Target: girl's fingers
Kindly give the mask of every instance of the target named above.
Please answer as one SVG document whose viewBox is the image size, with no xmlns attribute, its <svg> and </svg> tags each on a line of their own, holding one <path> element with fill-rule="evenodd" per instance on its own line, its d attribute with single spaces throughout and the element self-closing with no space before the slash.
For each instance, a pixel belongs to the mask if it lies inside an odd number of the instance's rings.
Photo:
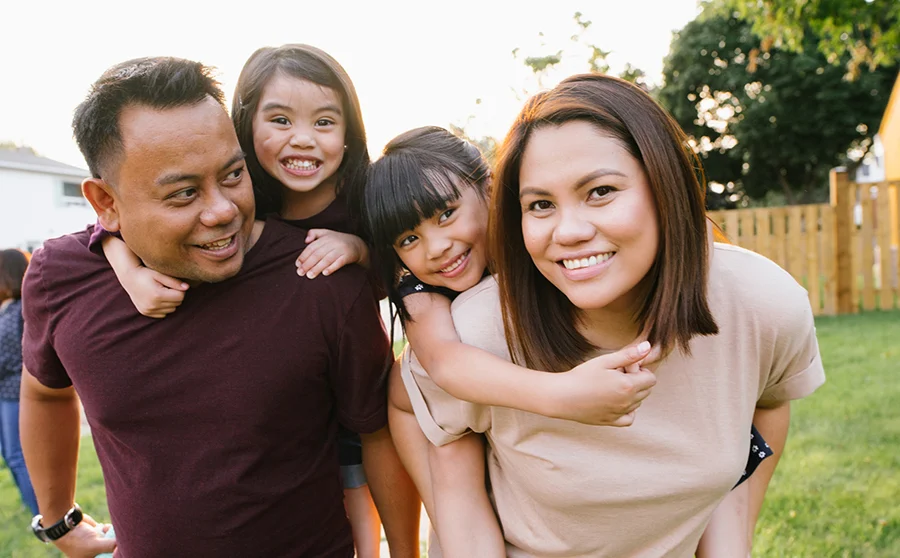
<svg viewBox="0 0 900 558">
<path fill-rule="evenodd" d="M 327 276 L 334 272 L 338 270 L 345 265 L 347 260 L 346 256 L 342 254 L 335 259 L 329 266 L 322 271 L 322 275 Z"/>
<path fill-rule="evenodd" d="M 332 251 L 327 253 L 313 265 L 311 269 L 307 272 L 306 276 L 310 279 L 314 278 L 320 274 L 339 258 L 341 255 L 334 251 Z"/>
<path fill-rule="evenodd" d="M 169 289 L 176 290 L 183 292 L 189 288 L 188 284 L 180 280 L 158 272 L 154 270 L 149 270 L 151 273 L 153 278 L 156 282 Z"/>
</svg>

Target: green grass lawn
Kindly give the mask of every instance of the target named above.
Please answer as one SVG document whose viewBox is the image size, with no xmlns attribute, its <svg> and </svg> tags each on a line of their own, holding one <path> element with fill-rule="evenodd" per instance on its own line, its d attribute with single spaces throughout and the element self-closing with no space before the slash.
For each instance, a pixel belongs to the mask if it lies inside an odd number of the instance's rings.
<svg viewBox="0 0 900 558">
<path fill-rule="evenodd" d="M 795 403 L 788 447 L 773 480 L 757 530 L 754 557 L 900 557 L 900 311 L 817 319 L 818 337 L 829 381 L 811 398 Z M 28 532 L 29 514 L 22 508 L 9 472 L 0 469 L 0 556 L 16 558 L 58 556 L 51 548 L 41 544 Z M 77 501 L 98 520 L 108 521 L 101 472 L 89 437 L 82 440 Z"/>
</svg>

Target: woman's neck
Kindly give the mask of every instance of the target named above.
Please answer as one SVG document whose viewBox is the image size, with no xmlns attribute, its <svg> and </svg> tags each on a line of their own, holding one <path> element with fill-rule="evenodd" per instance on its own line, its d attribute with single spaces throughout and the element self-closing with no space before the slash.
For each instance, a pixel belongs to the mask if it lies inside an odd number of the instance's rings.
<svg viewBox="0 0 900 558">
<path fill-rule="evenodd" d="M 329 179 L 307 192 L 298 192 L 285 188 L 282 208 L 281 217 L 287 220 L 296 220 L 309 218 L 318 214 L 327 208 L 336 199 L 336 179 Z"/>
</svg>

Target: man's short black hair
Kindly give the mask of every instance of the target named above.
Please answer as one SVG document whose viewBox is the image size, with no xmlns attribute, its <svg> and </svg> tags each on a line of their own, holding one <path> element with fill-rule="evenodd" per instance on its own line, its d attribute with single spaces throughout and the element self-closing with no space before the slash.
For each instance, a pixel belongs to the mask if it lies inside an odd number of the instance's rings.
<svg viewBox="0 0 900 558">
<path fill-rule="evenodd" d="M 224 106 L 224 96 L 218 81 L 212 77 L 212 69 L 198 62 L 170 57 L 148 57 L 126 61 L 109 68 L 92 86 L 86 98 L 76 109 L 72 124 L 75 138 L 93 176 L 100 179 L 109 169 L 110 161 L 122 151 L 123 144 L 119 123 L 120 114 L 127 106 L 140 105 L 155 109 L 165 109 L 197 104 L 209 96 Z"/>
</svg>

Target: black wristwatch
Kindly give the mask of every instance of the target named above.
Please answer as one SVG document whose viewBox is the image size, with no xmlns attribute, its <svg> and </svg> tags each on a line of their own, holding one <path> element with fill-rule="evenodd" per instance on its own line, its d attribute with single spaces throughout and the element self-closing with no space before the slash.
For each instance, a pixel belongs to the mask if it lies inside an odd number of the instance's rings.
<svg viewBox="0 0 900 558">
<path fill-rule="evenodd" d="M 34 516 L 32 520 L 31 527 L 34 534 L 38 539 L 45 543 L 49 543 L 58 539 L 66 534 L 82 521 L 83 515 L 81 508 L 76 502 L 71 509 L 65 514 L 63 518 L 51 526 L 46 528 L 42 526 L 41 522 L 43 518 L 40 514 Z"/>
</svg>

